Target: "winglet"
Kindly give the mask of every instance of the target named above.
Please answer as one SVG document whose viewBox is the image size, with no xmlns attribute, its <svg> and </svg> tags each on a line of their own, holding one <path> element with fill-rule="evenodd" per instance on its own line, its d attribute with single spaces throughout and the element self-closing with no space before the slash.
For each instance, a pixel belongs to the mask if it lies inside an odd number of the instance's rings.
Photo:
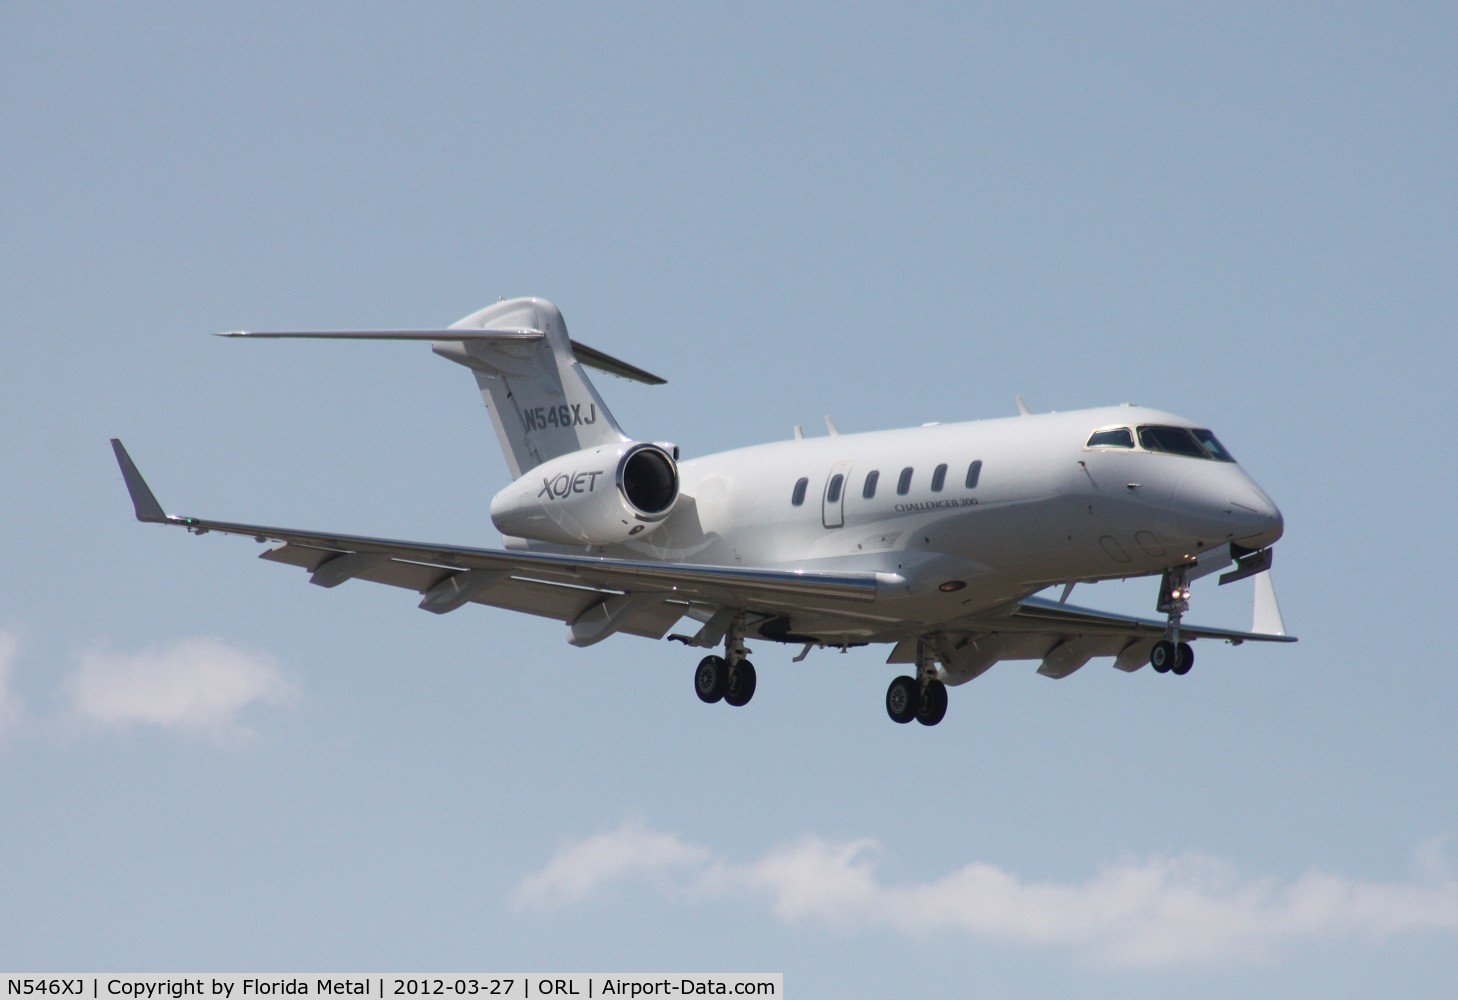
<svg viewBox="0 0 1458 1000">
<path fill-rule="evenodd" d="M 119 439 L 113 438 L 111 443 L 135 509 L 135 515 L 139 521 L 153 523 L 165 523 L 169 520 Z"/>
<path fill-rule="evenodd" d="M 1255 589 L 1252 631 L 1257 633 L 1280 636 L 1286 636 L 1286 630 L 1269 571 L 1264 571 L 1255 576 Z"/>
</svg>

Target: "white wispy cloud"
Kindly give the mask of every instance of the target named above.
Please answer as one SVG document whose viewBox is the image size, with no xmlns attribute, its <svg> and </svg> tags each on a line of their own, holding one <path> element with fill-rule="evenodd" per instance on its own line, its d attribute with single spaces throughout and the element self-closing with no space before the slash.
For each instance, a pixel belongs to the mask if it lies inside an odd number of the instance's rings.
<svg viewBox="0 0 1458 1000">
<path fill-rule="evenodd" d="M 254 705 L 287 706 L 298 699 L 297 687 L 286 678 L 279 662 L 266 654 L 244 651 L 213 638 L 190 638 L 162 647 L 124 654 L 97 647 L 79 654 L 80 668 L 68 679 L 67 688 L 74 714 L 88 721 L 117 728 L 144 725 L 223 736 L 246 733 L 239 721 L 240 713 Z"/>
<path fill-rule="evenodd" d="M 670 880 L 681 873 L 701 870 L 712 859 L 706 849 L 685 844 L 675 835 L 651 830 L 642 822 L 630 821 L 615 830 L 563 845 L 554 858 L 540 871 L 522 880 L 515 891 L 513 901 L 522 907 L 549 907 L 578 902 L 600 893 L 607 886 L 632 880 Z"/>
<path fill-rule="evenodd" d="M 14 667 L 19 649 L 19 640 L 15 635 L 7 631 L 0 630 L 0 741 L 13 734 L 22 716 L 22 706 L 18 695 L 14 692 L 13 685 Z"/>
<path fill-rule="evenodd" d="M 516 891 L 516 902 L 542 907 L 567 905 L 615 884 L 649 879 L 684 898 L 757 897 L 785 924 L 815 924 L 837 930 L 885 929 L 913 937 L 957 932 L 973 940 L 1069 950 L 1089 963 L 1130 967 L 1153 967 L 1268 958 L 1284 944 L 1343 940 L 1374 941 L 1417 932 L 1458 933 L 1458 883 L 1438 859 L 1436 844 L 1420 850 L 1421 879 L 1408 882 L 1375 882 L 1315 871 L 1288 882 L 1245 875 L 1226 862 L 1196 854 L 1121 861 L 1104 867 L 1082 882 L 1031 882 L 995 865 L 975 861 L 931 881 L 891 884 L 879 874 L 880 845 L 869 839 L 839 841 L 813 837 L 773 849 L 754 861 L 735 862 L 640 823 L 631 823 L 612 832 L 563 846 L 541 871 L 524 879 Z"/>
</svg>

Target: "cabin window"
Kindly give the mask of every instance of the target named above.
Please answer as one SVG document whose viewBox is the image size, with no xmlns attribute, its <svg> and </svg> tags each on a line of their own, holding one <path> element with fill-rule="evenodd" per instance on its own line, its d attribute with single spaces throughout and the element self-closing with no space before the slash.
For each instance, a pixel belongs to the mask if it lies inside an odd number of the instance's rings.
<svg viewBox="0 0 1458 1000">
<path fill-rule="evenodd" d="M 965 481 L 965 485 L 967 489 L 972 489 L 977 486 L 983 462 L 980 460 L 975 460 L 969 465 Z"/>
<path fill-rule="evenodd" d="M 1133 435 L 1128 427 L 1117 427 L 1097 431 L 1087 440 L 1086 448 L 1101 447 L 1133 449 Z"/>
<path fill-rule="evenodd" d="M 947 464 L 940 464 L 935 468 L 931 482 L 931 490 L 934 492 L 939 492 L 943 489 L 948 468 Z"/>
<path fill-rule="evenodd" d="M 866 477 L 863 489 L 863 498 L 868 500 L 874 497 L 879 477 L 879 470 L 873 470 L 868 473 Z"/>
<path fill-rule="evenodd" d="M 792 505 L 797 507 L 803 505 L 808 487 L 809 482 L 808 478 L 801 478 L 796 483 L 793 490 L 791 499 Z"/>
<path fill-rule="evenodd" d="M 909 493 L 913 471 L 913 467 L 907 467 L 902 470 L 898 481 L 897 490 L 898 495 L 906 496 Z"/>
<path fill-rule="evenodd" d="M 826 496 L 826 501 L 831 504 L 835 504 L 839 502 L 841 498 L 841 494 L 844 482 L 844 475 L 837 473 L 831 479 L 828 485 Z"/>
</svg>

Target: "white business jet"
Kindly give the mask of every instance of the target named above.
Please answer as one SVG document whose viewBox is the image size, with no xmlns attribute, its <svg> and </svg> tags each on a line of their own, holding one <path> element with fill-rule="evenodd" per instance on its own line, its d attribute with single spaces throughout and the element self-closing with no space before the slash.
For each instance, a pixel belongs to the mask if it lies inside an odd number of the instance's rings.
<svg viewBox="0 0 1458 1000">
<path fill-rule="evenodd" d="M 570 339 L 561 314 L 549 301 L 527 298 L 498 302 L 442 330 L 232 333 L 226 336 L 426 341 L 435 353 L 472 370 L 514 479 L 491 500 L 491 519 L 504 536 L 503 549 L 391 540 L 166 515 L 119 440 L 113 447 L 139 520 L 238 535 L 273 544 L 260 557 L 305 569 L 315 585 L 332 588 L 354 578 L 416 591 L 423 610 L 443 615 L 472 602 L 561 620 L 572 646 L 589 646 L 620 632 L 707 649 L 692 678 L 700 700 L 744 706 L 757 687 L 746 641 L 764 640 L 812 648 L 890 644 L 889 662 L 910 668 L 891 682 L 885 704 L 893 721 L 936 725 L 947 712 L 947 686 L 965 683 L 1003 659 L 1040 660 L 1039 674 L 1062 679 L 1099 655 L 1125 671 L 1189 672 L 1194 639 L 1288 641 L 1267 571 L 1284 523 L 1278 509 L 1207 428 L 1167 413 L 1127 406 L 1032 416 L 1019 400 L 1020 417 L 876 432 L 802 437 L 682 461 L 673 444 L 634 440 L 621 431 L 582 366 L 653 385 L 664 380 Z M 1184 624 L 1193 580 L 1224 570 L 1222 584 L 1255 576 L 1255 620 L 1249 632 Z M 1157 620 L 1076 608 L 1066 601 L 1077 582 L 1160 575 Z M 1058 598 L 1038 594 L 1061 585 Z"/>
</svg>

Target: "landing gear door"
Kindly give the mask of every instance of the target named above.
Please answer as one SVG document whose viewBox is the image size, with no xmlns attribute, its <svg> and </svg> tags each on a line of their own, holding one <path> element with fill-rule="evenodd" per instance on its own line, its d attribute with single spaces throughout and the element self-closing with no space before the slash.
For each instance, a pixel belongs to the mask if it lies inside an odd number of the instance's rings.
<svg viewBox="0 0 1458 1000">
<path fill-rule="evenodd" d="M 824 488 L 822 509 L 823 515 L 823 523 L 826 528 L 838 528 L 844 526 L 844 502 L 849 483 L 849 474 L 853 461 L 843 461 L 835 464 L 830 471 Z"/>
</svg>

